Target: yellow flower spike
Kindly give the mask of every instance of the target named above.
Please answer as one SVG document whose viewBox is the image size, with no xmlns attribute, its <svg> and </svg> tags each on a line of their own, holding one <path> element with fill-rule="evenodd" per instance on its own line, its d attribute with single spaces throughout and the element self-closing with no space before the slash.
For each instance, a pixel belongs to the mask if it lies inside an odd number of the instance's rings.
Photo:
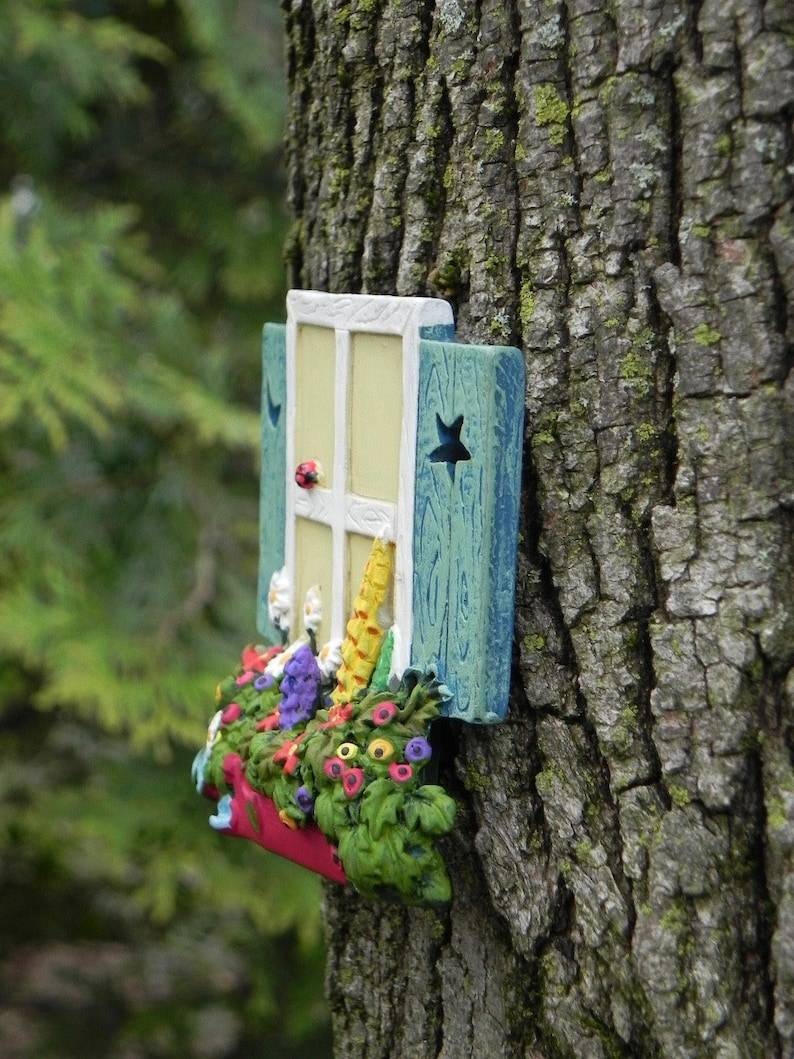
<svg viewBox="0 0 794 1059">
<path fill-rule="evenodd" d="M 393 572 L 394 558 L 394 544 L 380 539 L 374 539 L 359 591 L 353 603 L 353 613 L 347 625 L 347 634 L 341 650 L 342 664 L 337 675 L 337 686 L 332 695 L 333 704 L 341 705 L 351 701 L 355 693 L 368 685 L 377 662 L 385 632 L 378 622 L 378 611 L 386 599 Z"/>
<path fill-rule="evenodd" d="M 384 738 L 377 738 L 369 743 L 367 750 L 368 755 L 374 760 L 381 762 L 387 762 L 394 756 L 395 750 L 394 744 L 390 741 Z"/>
</svg>

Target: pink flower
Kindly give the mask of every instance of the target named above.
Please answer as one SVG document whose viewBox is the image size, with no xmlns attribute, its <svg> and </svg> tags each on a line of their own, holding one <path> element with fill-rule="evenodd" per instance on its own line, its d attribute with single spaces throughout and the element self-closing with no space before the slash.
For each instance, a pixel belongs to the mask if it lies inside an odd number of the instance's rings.
<svg viewBox="0 0 794 1059">
<path fill-rule="evenodd" d="M 345 794 L 348 798 L 353 798 L 359 793 L 364 782 L 364 773 L 362 769 L 358 768 L 348 768 L 343 775 L 343 786 Z"/>
<path fill-rule="evenodd" d="M 224 725 L 230 724 L 237 720 L 242 715 L 242 710 L 238 703 L 231 703 L 226 707 L 221 716 L 221 720 Z"/>
<path fill-rule="evenodd" d="M 247 671 L 242 674 L 236 678 L 236 683 L 238 687 L 245 686 L 253 680 L 255 675 L 253 671 Z"/>
<path fill-rule="evenodd" d="M 346 767 L 343 761 L 337 757 L 328 758 L 324 763 L 323 768 L 324 774 L 335 781 L 344 775 Z"/>
<path fill-rule="evenodd" d="M 396 716 L 398 709 L 394 702 L 388 701 L 380 704 L 374 708 L 372 717 L 373 723 L 377 726 L 384 726 L 390 723 L 392 719 Z"/>
<path fill-rule="evenodd" d="M 411 764 L 394 762 L 389 767 L 389 776 L 394 782 L 402 784 L 408 782 L 413 776 L 413 769 Z"/>
</svg>

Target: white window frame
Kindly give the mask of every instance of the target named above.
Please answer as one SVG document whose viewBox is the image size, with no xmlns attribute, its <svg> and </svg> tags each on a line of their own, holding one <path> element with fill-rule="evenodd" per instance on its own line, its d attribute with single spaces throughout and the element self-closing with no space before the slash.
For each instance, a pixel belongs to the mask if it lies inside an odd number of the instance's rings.
<svg viewBox="0 0 794 1059">
<path fill-rule="evenodd" d="M 345 534 L 351 532 L 374 538 L 381 536 L 396 543 L 394 590 L 394 621 L 398 628 L 392 665 L 399 676 L 410 662 L 413 615 L 413 547 L 416 441 L 421 328 L 453 325 L 452 307 L 441 299 L 364 295 L 340 295 L 293 289 L 287 295 L 286 368 L 286 486 L 285 563 L 294 595 L 296 583 L 296 516 L 300 516 L 330 527 L 332 534 L 332 604 L 330 614 L 330 639 L 343 638 L 349 615 L 345 613 Z M 401 336 L 402 344 L 403 413 L 400 442 L 398 499 L 396 504 L 357 495 L 348 491 L 348 450 L 351 335 L 358 332 Z M 298 326 L 306 324 L 335 330 L 334 462 L 331 489 L 316 486 L 310 490 L 301 489 L 295 481 L 296 369 L 295 355 Z M 292 600 L 289 625 L 295 631 L 294 615 L 300 611 L 303 601 Z"/>
</svg>

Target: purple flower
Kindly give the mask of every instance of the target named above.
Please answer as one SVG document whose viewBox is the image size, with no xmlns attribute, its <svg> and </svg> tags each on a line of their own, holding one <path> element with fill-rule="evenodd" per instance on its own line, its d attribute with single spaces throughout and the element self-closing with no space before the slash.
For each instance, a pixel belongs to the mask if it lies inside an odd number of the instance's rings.
<svg viewBox="0 0 794 1059">
<path fill-rule="evenodd" d="M 299 723 L 307 721 L 313 716 L 317 709 L 320 691 L 321 677 L 318 666 L 310 647 L 306 645 L 298 650 L 286 664 L 281 685 L 282 699 L 279 709 L 280 728 L 285 729 L 290 728 Z"/>
<path fill-rule="evenodd" d="M 295 792 L 295 801 L 299 808 L 307 815 L 312 814 L 314 803 L 314 799 L 306 786 L 302 786 Z"/>
<path fill-rule="evenodd" d="M 297 650 L 287 662 L 284 671 L 286 675 L 317 678 L 319 675 L 319 669 L 314 655 L 309 645 L 305 644 Z"/>
<path fill-rule="evenodd" d="M 258 691 L 262 691 L 267 689 L 273 685 L 274 679 L 270 674 L 266 674 L 258 677 L 254 680 L 254 688 Z"/>
<path fill-rule="evenodd" d="M 404 753 L 407 760 L 411 762 L 419 762 L 424 761 L 430 758 L 432 754 L 431 746 L 425 738 L 421 737 L 414 737 L 406 744 Z"/>
</svg>

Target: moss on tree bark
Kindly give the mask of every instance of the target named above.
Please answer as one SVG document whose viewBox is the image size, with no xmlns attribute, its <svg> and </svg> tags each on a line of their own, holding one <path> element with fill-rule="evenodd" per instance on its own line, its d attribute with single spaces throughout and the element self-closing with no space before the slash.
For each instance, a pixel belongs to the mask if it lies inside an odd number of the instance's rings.
<svg viewBox="0 0 794 1059">
<path fill-rule="evenodd" d="M 330 290 L 440 295 L 453 303 L 462 339 L 516 343 L 526 352 L 528 409 L 511 715 L 501 728 L 455 730 L 456 758 L 448 782 L 461 802 L 460 826 L 445 848 L 456 894 L 448 915 L 377 905 L 328 888 L 329 991 L 339 1055 L 351 1058 L 786 1056 L 794 1053 L 794 840 L 792 559 L 791 340 L 794 327 L 794 222 L 789 198 L 794 160 L 794 20 L 788 0 L 595 0 L 436 0 L 289 0 L 286 4 L 290 99 L 287 164 L 294 225 L 288 251 L 293 285 Z"/>
</svg>

